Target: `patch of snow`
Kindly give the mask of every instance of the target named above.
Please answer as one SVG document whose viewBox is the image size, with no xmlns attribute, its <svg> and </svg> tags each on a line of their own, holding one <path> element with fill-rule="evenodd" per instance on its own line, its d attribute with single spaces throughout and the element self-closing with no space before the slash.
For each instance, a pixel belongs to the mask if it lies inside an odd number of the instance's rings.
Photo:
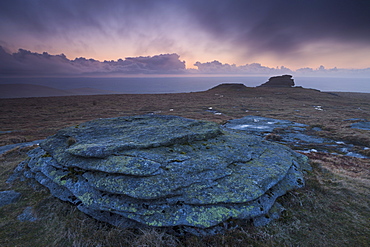
<svg viewBox="0 0 370 247">
<path fill-rule="evenodd" d="M 237 125 L 233 126 L 229 127 L 229 128 L 234 129 L 243 129 L 251 127 L 251 125 Z"/>
<path fill-rule="evenodd" d="M 267 126 L 257 126 L 254 128 L 261 129 L 268 129 L 271 127 Z"/>
</svg>

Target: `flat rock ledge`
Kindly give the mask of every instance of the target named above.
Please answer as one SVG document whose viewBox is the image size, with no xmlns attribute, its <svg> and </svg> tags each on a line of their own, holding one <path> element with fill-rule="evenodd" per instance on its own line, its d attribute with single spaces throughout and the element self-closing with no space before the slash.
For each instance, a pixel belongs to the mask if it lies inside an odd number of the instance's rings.
<svg viewBox="0 0 370 247">
<path fill-rule="evenodd" d="M 282 145 L 262 140 L 258 137 L 235 130 L 223 128 L 215 123 L 188 119 L 174 116 L 152 115 L 139 116 L 99 119 L 63 129 L 41 143 L 39 147 L 29 152 L 29 158 L 20 164 L 26 177 L 35 179 L 41 184 L 49 188 L 50 192 L 59 199 L 73 203 L 80 210 L 96 219 L 121 227 L 166 227 L 171 231 L 178 234 L 186 232 L 198 235 L 208 235 L 222 232 L 230 227 L 235 220 L 251 220 L 257 225 L 267 224 L 269 219 L 278 217 L 279 205 L 275 202 L 277 198 L 290 190 L 304 186 L 303 172 L 310 169 L 306 156 L 301 155 Z"/>
</svg>

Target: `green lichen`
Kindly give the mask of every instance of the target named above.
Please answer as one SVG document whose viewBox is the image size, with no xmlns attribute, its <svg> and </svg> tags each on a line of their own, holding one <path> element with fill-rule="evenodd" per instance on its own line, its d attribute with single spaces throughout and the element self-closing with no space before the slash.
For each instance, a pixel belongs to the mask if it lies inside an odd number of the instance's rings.
<svg viewBox="0 0 370 247">
<path fill-rule="evenodd" d="M 203 228 L 208 228 L 218 224 L 230 218 L 234 218 L 239 216 L 243 212 L 244 214 L 253 210 L 254 206 L 245 206 L 238 210 L 238 209 L 219 206 L 213 206 L 211 207 L 201 207 L 197 209 L 199 210 L 194 211 L 186 217 L 186 220 L 190 226 L 193 226 Z"/>
<path fill-rule="evenodd" d="M 89 206 L 93 204 L 95 200 L 94 199 L 93 200 L 94 196 L 88 192 L 87 192 L 82 195 L 78 196 L 78 199 L 80 199 L 82 203 L 86 206 Z"/>
</svg>

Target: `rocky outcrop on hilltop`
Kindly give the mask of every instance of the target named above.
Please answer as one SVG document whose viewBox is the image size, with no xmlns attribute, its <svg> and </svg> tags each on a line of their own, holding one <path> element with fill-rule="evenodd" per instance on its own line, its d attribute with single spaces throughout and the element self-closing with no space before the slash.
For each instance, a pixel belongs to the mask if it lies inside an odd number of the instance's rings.
<svg viewBox="0 0 370 247">
<path fill-rule="evenodd" d="M 301 155 L 282 145 L 266 141 L 262 141 L 260 137 L 246 134 L 241 131 L 222 128 L 215 123 L 194 120 L 172 116 L 144 115 L 139 116 L 99 119 L 63 129 L 40 144 L 39 148 L 32 150 L 29 154 L 29 159 L 20 164 L 26 176 L 35 179 L 41 184 L 49 188 L 51 193 L 62 200 L 75 204 L 78 209 L 95 218 L 122 227 L 167 227 L 178 232 L 188 232 L 198 235 L 204 235 L 222 232 L 236 219 L 252 219 L 256 225 L 261 225 L 278 216 L 279 206 L 275 201 L 280 196 L 290 190 L 304 186 L 303 171 L 309 168 L 306 156 Z"/>
<path fill-rule="evenodd" d="M 292 87 L 295 85 L 291 75 L 281 75 L 283 76 L 278 76 L 270 77 L 268 81 L 265 83 L 259 86 L 260 87 Z"/>
</svg>

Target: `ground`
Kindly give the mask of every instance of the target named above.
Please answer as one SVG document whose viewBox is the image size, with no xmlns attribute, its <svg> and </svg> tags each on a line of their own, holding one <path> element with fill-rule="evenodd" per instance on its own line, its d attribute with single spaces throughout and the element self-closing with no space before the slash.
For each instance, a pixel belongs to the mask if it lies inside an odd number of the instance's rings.
<svg viewBox="0 0 370 247">
<path fill-rule="evenodd" d="M 35 190 L 31 187 L 29 181 L 16 181 L 12 186 L 4 182 L 19 162 L 26 158 L 26 149 L 14 149 L 0 156 L 0 190 L 13 189 L 23 194 L 19 202 L 0 208 L 0 246 L 140 246 L 268 246 L 370 246 L 370 164 L 369 159 L 363 159 L 319 153 L 308 154 L 314 170 L 306 176 L 307 186 L 302 189 L 290 192 L 278 200 L 287 209 L 281 219 L 265 227 L 257 228 L 251 226 L 250 222 L 236 222 L 240 227 L 225 234 L 201 238 L 192 236 L 178 237 L 169 234 L 160 229 L 154 230 L 119 229 L 95 221 L 76 210 L 73 206 L 53 198 L 48 191 L 40 187 Z M 370 94 L 352 93 L 327 93 L 311 89 L 293 88 L 247 88 L 246 87 L 219 87 L 203 92 L 175 94 L 78 96 L 12 99 L 0 99 L 0 131 L 4 131 L 0 136 L 0 145 L 42 139 L 67 126 L 73 126 L 92 119 L 153 113 L 174 115 L 196 119 L 208 120 L 222 123 L 230 119 L 251 115 L 290 120 L 321 128 L 319 135 L 355 144 L 364 155 L 370 155 L 362 147 L 370 147 L 370 133 L 366 130 L 353 129 L 348 127 L 354 122 L 364 119 L 370 120 Z M 36 222 L 18 222 L 17 217 L 27 206 L 32 206 L 38 219 Z"/>
</svg>

